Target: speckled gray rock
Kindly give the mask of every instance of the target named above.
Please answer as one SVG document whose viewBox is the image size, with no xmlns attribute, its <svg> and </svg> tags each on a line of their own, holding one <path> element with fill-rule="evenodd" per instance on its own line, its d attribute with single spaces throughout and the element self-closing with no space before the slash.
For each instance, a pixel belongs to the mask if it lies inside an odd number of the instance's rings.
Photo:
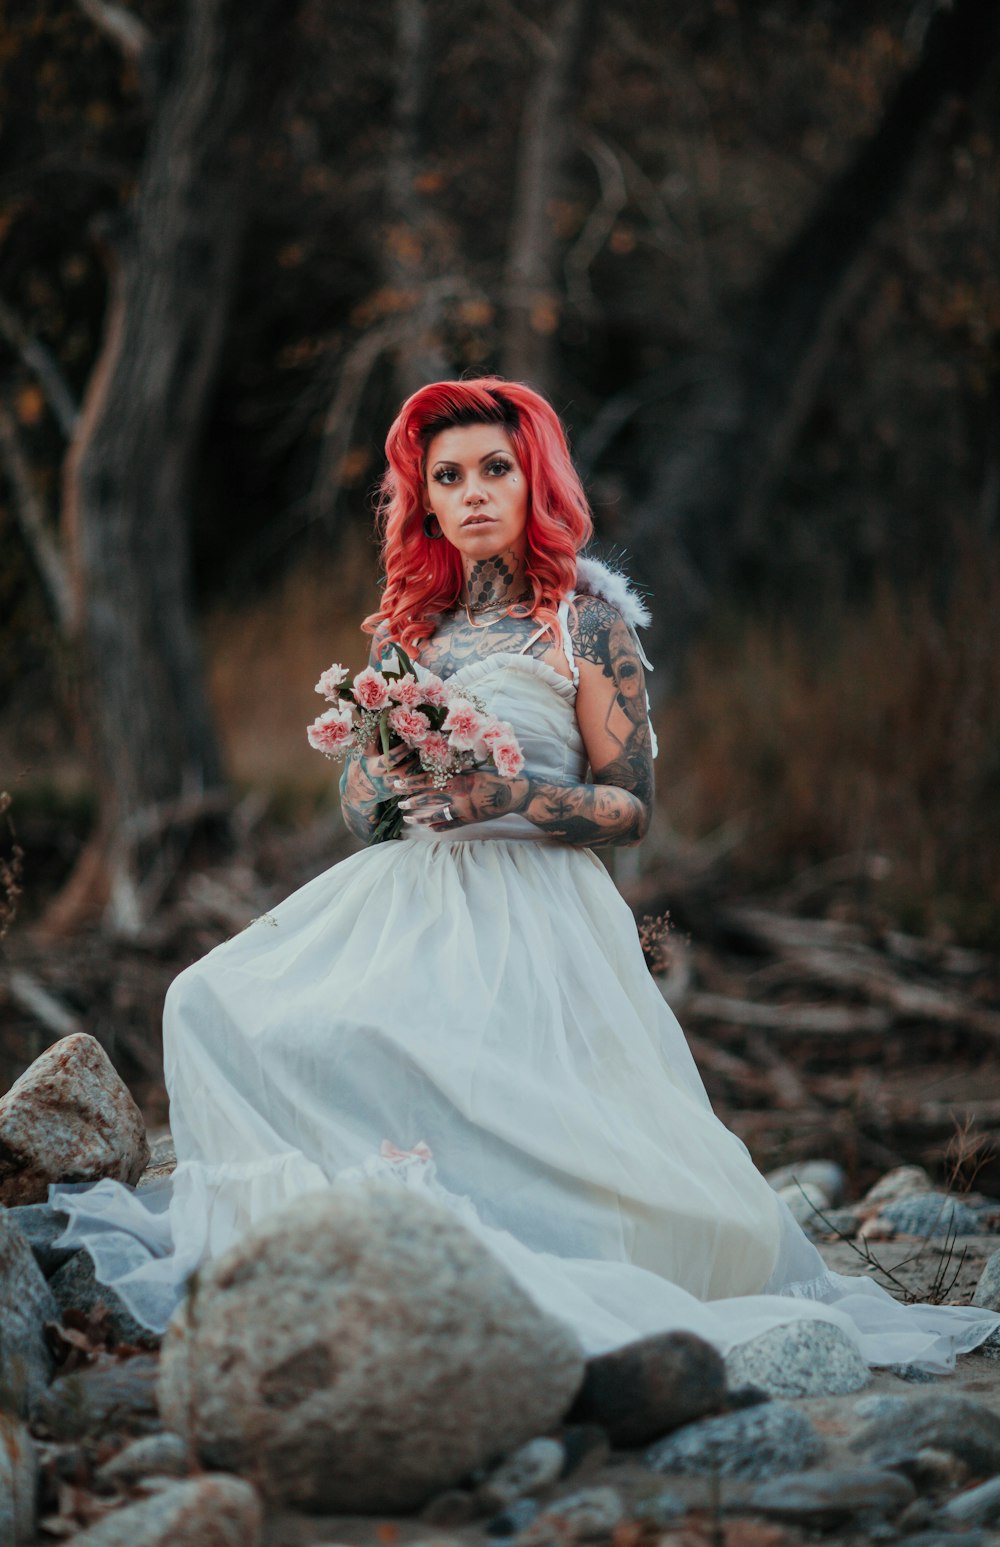
<svg viewBox="0 0 1000 1547">
<path fill-rule="evenodd" d="M 651 1447 L 645 1455 L 646 1463 L 658 1472 L 697 1475 L 717 1473 L 721 1476 L 762 1480 L 800 1471 L 823 1457 L 824 1444 L 817 1430 L 805 1415 L 785 1402 L 772 1402 L 690 1424 Z"/>
<path fill-rule="evenodd" d="M 908 1480 L 892 1472 L 873 1468 L 857 1468 L 812 1472 L 788 1476 L 765 1483 L 753 1490 L 748 1501 L 751 1508 L 776 1518 L 816 1527 L 828 1527 L 859 1515 L 895 1516 L 915 1499 L 916 1491 Z"/>
<path fill-rule="evenodd" d="M 907 1197 L 933 1192 L 933 1183 L 928 1172 L 920 1166 L 902 1166 L 892 1170 L 879 1179 L 865 1195 L 858 1206 L 866 1213 L 881 1212 L 881 1207 L 891 1201 Z"/>
<path fill-rule="evenodd" d="M 1000 1470 L 1000 1416 L 984 1405 L 959 1395 L 935 1393 L 909 1401 L 905 1413 L 871 1422 L 852 1440 L 852 1449 L 867 1452 L 869 1459 L 891 1465 L 894 1459 L 927 1447 L 947 1451 L 966 1463 L 972 1471 L 985 1476 Z"/>
<path fill-rule="evenodd" d="M 189 1473 L 189 1447 L 182 1437 L 168 1430 L 161 1433 L 141 1436 L 124 1446 L 122 1450 L 95 1469 L 94 1478 L 98 1488 L 125 1486 L 152 1475 L 184 1477 Z"/>
<path fill-rule="evenodd" d="M 752 1385 L 776 1397 L 800 1397 L 844 1394 L 861 1389 L 870 1382 L 871 1372 L 855 1345 L 838 1326 L 821 1320 L 803 1320 L 777 1326 L 732 1350 L 726 1360 L 727 1375 L 731 1386 Z"/>
<path fill-rule="evenodd" d="M 687 1512 L 687 1502 L 677 1494 L 664 1491 L 646 1497 L 636 1502 L 630 1510 L 631 1517 L 650 1528 L 667 1528 Z"/>
<path fill-rule="evenodd" d="M 182 1547 L 260 1547 L 263 1517 L 259 1497 L 250 1483 L 233 1475 L 206 1475 L 196 1480 L 168 1482 L 150 1497 L 123 1507 L 73 1538 L 74 1547 Z"/>
<path fill-rule="evenodd" d="M 35 1533 L 37 1474 L 38 1469 L 35 1445 L 26 1428 L 12 1415 L 0 1411 L 0 1542 L 6 1547 L 17 1547 L 34 1539 Z"/>
<path fill-rule="evenodd" d="M 133 1317 L 114 1289 L 98 1282 L 95 1275 L 93 1260 L 87 1251 L 79 1250 L 71 1255 L 70 1259 L 54 1272 L 49 1280 L 49 1285 L 62 1311 L 73 1308 L 89 1313 L 101 1301 L 108 1311 L 107 1324 L 118 1342 L 159 1346 L 161 1339 Z"/>
<path fill-rule="evenodd" d="M 822 1189 L 811 1183 L 793 1183 L 777 1191 L 777 1195 L 785 1205 L 797 1223 L 810 1234 L 821 1232 L 826 1229 L 824 1221 L 829 1204 Z"/>
<path fill-rule="evenodd" d="M 393 1183 L 326 1187 L 269 1216 L 202 1271 L 194 1312 L 188 1300 L 165 1333 L 161 1353 L 160 1404 L 166 1426 L 186 1435 L 194 1413 L 197 1448 L 206 1464 L 239 1472 L 251 1465 L 267 1498 L 329 1513 L 411 1510 L 487 1461 L 554 1427 L 569 1407 L 583 1374 L 583 1351 L 567 1325 L 542 1311 L 497 1260 L 449 1210 Z"/>
<path fill-rule="evenodd" d="M 498 1511 L 506 1508 L 518 1498 L 546 1487 L 561 1476 L 565 1460 L 565 1452 L 558 1440 L 543 1435 L 529 1441 L 509 1455 L 477 1490 L 477 1501 L 483 1510 Z"/>
<path fill-rule="evenodd" d="M 10 1212 L 0 1207 L 0 1407 L 26 1418 L 44 1392 L 53 1373 L 54 1361 L 45 1339 L 43 1325 L 46 1320 L 59 1320 L 59 1307 L 30 1247 L 18 1228 Z"/>
<path fill-rule="evenodd" d="M 34 1406 L 31 1420 L 51 1437 L 61 1440 L 77 1439 L 85 1435 L 95 1439 L 106 1433 L 127 1434 L 157 1433 L 163 1429 L 156 1402 L 157 1361 L 154 1355 L 141 1354 L 108 1364 L 78 1369 L 57 1378 Z"/>
<path fill-rule="evenodd" d="M 570 1414 L 573 1420 L 598 1424 L 605 1429 L 615 1446 L 640 1446 L 702 1416 L 722 1410 L 726 1397 L 725 1363 L 718 1351 L 704 1340 L 688 1332 L 669 1332 L 645 1337 L 588 1360 L 583 1383 Z"/>
<path fill-rule="evenodd" d="M 76 1033 L 56 1041 L 37 1058 L 0 1099 L 0 1203 L 25 1204 L 47 1201 L 49 1183 L 59 1181 L 92 1181 L 105 1176 L 135 1184 L 147 1164 L 149 1152 L 142 1115 L 100 1043 L 87 1033 Z"/>
<path fill-rule="evenodd" d="M 846 1194 L 846 1176 L 842 1167 L 834 1161 L 815 1159 L 785 1165 L 767 1174 L 766 1179 L 771 1187 L 777 1192 L 782 1193 L 797 1183 L 818 1189 L 828 1206 L 838 1206 Z"/>
<path fill-rule="evenodd" d="M 523 1496 L 486 1523 L 483 1529 L 487 1537 L 502 1538 L 514 1536 L 521 1532 L 537 1518 L 540 1512 L 540 1506 L 537 1500 Z"/>
<path fill-rule="evenodd" d="M 875 1393 L 863 1397 L 853 1404 L 852 1410 L 855 1416 L 865 1422 L 869 1422 L 897 1416 L 909 1409 L 909 1398 L 888 1393 Z"/>
<path fill-rule="evenodd" d="M 51 1244 L 65 1227 L 68 1217 L 64 1212 L 53 1208 L 46 1202 L 12 1207 L 9 1213 L 30 1246 L 43 1273 L 48 1278 L 63 1264 L 74 1256 L 76 1249 L 69 1247 L 56 1248 Z"/>
<path fill-rule="evenodd" d="M 960 1201 L 945 1194 L 934 1192 L 903 1198 L 888 1203 L 881 1208 L 879 1218 L 893 1226 L 897 1233 L 928 1238 L 944 1237 L 949 1234 L 972 1235 L 979 1233 L 980 1223 L 978 1213 Z"/>
<path fill-rule="evenodd" d="M 939 1508 L 938 1517 L 945 1525 L 989 1526 L 1000 1520 L 1000 1476 L 994 1478 L 953 1498 Z"/>
<path fill-rule="evenodd" d="M 988 1309 L 1000 1311 L 1000 1249 L 991 1255 L 983 1268 L 973 1298 L 973 1304 Z"/>
<path fill-rule="evenodd" d="M 625 1515 L 625 1505 L 617 1489 L 604 1486 L 584 1489 L 552 1502 L 517 1536 L 519 1547 L 537 1547 L 554 1542 L 564 1543 L 608 1538 Z"/>
</svg>

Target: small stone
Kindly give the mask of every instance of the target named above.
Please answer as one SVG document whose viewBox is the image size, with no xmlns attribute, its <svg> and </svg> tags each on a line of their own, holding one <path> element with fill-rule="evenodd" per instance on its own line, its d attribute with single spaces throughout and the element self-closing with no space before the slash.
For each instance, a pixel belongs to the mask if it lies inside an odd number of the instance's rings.
<svg viewBox="0 0 1000 1547">
<path fill-rule="evenodd" d="M 585 1489 L 553 1502 L 517 1536 L 519 1547 L 538 1547 L 553 1540 L 561 1542 L 587 1541 L 610 1535 L 625 1515 L 625 1506 L 617 1490 L 606 1486 Z"/>
<path fill-rule="evenodd" d="M 810 1319 L 780 1325 L 733 1349 L 726 1358 L 726 1370 L 730 1384 L 736 1386 L 751 1384 L 776 1397 L 800 1397 L 844 1394 L 860 1389 L 869 1383 L 871 1372 L 856 1346 L 840 1328 L 829 1322 Z"/>
<path fill-rule="evenodd" d="M 860 1419 L 867 1422 L 897 1416 L 909 1408 L 909 1400 L 904 1397 L 887 1393 L 874 1393 L 861 1398 L 853 1404 L 852 1411 Z"/>
<path fill-rule="evenodd" d="M 97 1488 L 125 1486 L 152 1475 L 165 1476 L 187 1476 L 189 1469 L 189 1448 L 182 1437 L 169 1431 L 142 1436 L 125 1445 L 117 1454 L 96 1468 L 94 1477 Z"/>
<path fill-rule="evenodd" d="M 977 1526 L 988 1526 L 1000 1521 L 1000 1476 L 994 1478 L 951 1499 L 938 1510 L 938 1518 L 946 1524 Z"/>
<path fill-rule="evenodd" d="M 973 1209 L 946 1194 L 934 1192 L 892 1201 L 882 1207 L 880 1217 L 894 1228 L 898 1234 L 916 1236 L 928 1239 L 941 1238 L 950 1235 L 973 1235 L 979 1232 L 979 1217 Z"/>
<path fill-rule="evenodd" d="M 11 1207 L 9 1212 L 14 1222 L 28 1243 L 44 1275 L 48 1278 L 64 1263 L 74 1256 L 76 1248 L 68 1247 L 56 1248 L 51 1243 L 63 1232 L 69 1216 L 45 1202 Z"/>
<path fill-rule="evenodd" d="M 76 1309 L 86 1313 L 94 1309 L 102 1301 L 108 1312 L 107 1324 L 117 1342 L 138 1345 L 142 1344 L 159 1346 L 160 1337 L 135 1319 L 112 1287 L 100 1283 L 96 1278 L 93 1260 L 87 1251 L 81 1249 L 73 1253 L 68 1260 L 52 1274 L 49 1284 L 61 1310 Z"/>
<path fill-rule="evenodd" d="M 800 1471 L 819 1459 L 824 1453 L 824 1441 L 807 1417 L 788 1403 L 772 1401 L 765 1404 L 690 1424 L 651 1447 L 646 1453 L 646 1464 L 658 1472 L 696 1475 L 716 1473 L 721 1476 L 762 1480 Z"/>
<path fill-rule="evenodd" d="M 611 1451 L 611 1443 L 606 1430 L 596 1424 L 567 1424 L 559 1431 L 565 1457 L 561 1476 L 563 1480 L 578 1470 L 585 1459 L 595 1465 L 605 1460 Z"/>
<path fill-rule="evenodd" d="M 990 1256 L 981 1273 L 972 1301 L 974 1305 L 991 1310 L 1000 1311 L 1000 1249 Z"/>
<path fill-rule="evenodd" d="M 54 1359 L 44 1337 L 43 1323 L 48 1320 L 59 1321 L 59 1306 L 29 1246 L 9 1211 L 0 1206 L 0 1408 L 26 1418 L 46 1390 L 54 1368 Z"/>
<path fill-rule="evenodd" d="M 824 1218 L 816 1222 L 815 1233 L 821 1236 L 851 1240 L 857 1236 L 860 1224 L 859 1217 L 855 1209 L 851 1207 L 824 1210 Z"/>
<path fill-rule="evenodd" d="M 766 1179 L 773 1190 L 780 1193 L 798 1183 L 806 1187 L 817 1188 L 828 1206 L 838 1206 L 846 1194 L 846 1176 L 842 1167 L 834 1161 L 816 1159 L 786 1164 L 767 1174 Z"/>
<path fill-rule="evenodd" d="M 38 1464 L 35 1444 L 25 1428 L 13 1415 L 0 1411 L 0 1542 L 16 1547 L 34 1539 L 36 1531 L 36 1503 Z"/>
<path fill-rule="evenodd" d="M 795 1221 L 804 1229 L 812 1233 L 819 1232 L 825 1229 L 824 1221 L 820 1216 L 825 1215 L 828 1205 L 826 1197 L 821 1188 L 809 1183 L 791 1184 L 777 1191 L 777 1195 L 788 1209 Z"/>
<path fill-rule="evenodd" d="M 522 1495 L 538 1491 L 560 1477 L 565 1461 L 565 1453 L 562 1445 L 556 1440 L 539 1436 L 515 1450 L 477 1490 L 476 1499 L 482 1510 L 500 1510 L 506 1508 Z"/>
<path fill-rule="evenodd" d="M 858 1515 L 894 1516 L 914 1500 L 916 1493 L 912 1483 L 894 1473 L 872 1468 L 858 1468 L 849 1470 L 806 1473 L 784 1477 L 763 1484 L 753 1491 L 748 1502 L 752 1508 L 777 1518 L 817 1527 L 831 1526 Z"/>
<path fill-rule="evenodd" d="M 939 1373 L 925 1369 L 918 1364 L 910 1363 L 906 1364 L 891 1364 L 884 1367 L 885 1370 L 910 1384 L 936 1384 L 942 1377 Z"/>
<path fill-rule="evenodd" d="M 858 1207 L 866 1212 L 879 1212 L 883 1204 L 906 1197 L 933 1192 L 933 1183 L 929 1174 L 924 1168 L 916 1166 L 902 1166 L 889 1171 L 865 1194 Z"/>
<path fill-rule="evenodd" d="M 260 1547 L 262 1527 L 262 1510 L 256 1490 L 246 1480 L 225 1474 L 208 1474 L 190 1481 L 162 1480 L 163 1484 L 152 1496 L 118 1510 L 73 1537 L 73 1547 L 181 1547 L 249 1547 Z"/>
<path fill-rule="evenodd" d="M 55 1439 L 70 1440 L 85 1437 L 96 1438 L 107 1433 L 148 1434 L 161 1432 L 164 1427 L 159 1415 L 156 1398 L 158 1361 L 155 1355 L 144 1354 L 72 1371 L 56 1379 L 32 1409 L 32 1424 Z"/>
<path fill-rule="evenodd" d="M 932 1529 L 925 1531 L 919 1531 L 914 1535 L 907 1534 L 904 1547 L 996 1547 L 996 1538 L 978 1530 L 959 1533 L 937 1529 Z"/>
<path fill-rule="evenodd" d="M 735 1411 L 760 1405 L 772 1400 L 770 1394 L 759 1387 L 754 1385 L 742 1385 L 737 1387 L 730 1387 L 727 1393 L 725 1406 L 727 1411 Z"/>
<path fill-rule="evenodd" d="M 668 1527 L 687 1511 L 688 1506 L 684 1500 L 674 1493 L 660 1492 L 639 1501 L 632 1507 L 631 1514 L 632 1518 L 646 1526 L 655 1529 Z"/>
<path fill-rule="evenodd" d="M 927 1446 L 913 1452 L 903 1451 L 881 1464 L 907 1477 L 924 1493 L 935 1495 L 960 1487 L 969 1477 L 969 1468 L 962 1460 L 947 1451 Z"/>
<path fill-rule="evenodd" d="M 540 1511 L 540 1506 L 537 1500 L 527 1497 L 521 1497 L 505 1510 L 487 1522 L 483 1529 L 486 1535 L 493 1537 L 507 1537 L 516 1535 L 530 1525 L 537 1517 Z"/>
<path fill-rule="evenodd" d="M 88 1182 L 108 1177 L 134 1185 L 150 1157 L 141 1113 L 97 1038 L 81 1032 L 57 1040 L 34 1061 L 0 1099 L 0 1201 L 8 1205 L 47 1202 L 50 1182 Z"/>
<path fill-rule="evenodd" d="M 474 1520 L 479 1512 L 474 1495 L 467 1490 L 457 1488 L 444 1490 L 435 1496 L 424 1506 L 419 1515 L 420 1520 L 427 1523 L 444 1527 L 465 1525 Z"/>
<path fill-rule="evenodd" d="M 984 1405 L 959 1395 L 935 1393 L 909 1401 L 905 1413 L 869 1423 L 851 1443 L 851 1449 L 869 1452 L 870 1459 L 893 1466 L 899 1458 L 913 1455 L 926 1448 L 945 1451 L 961 1460 L 975 1473 L 988 1476 L 1000 1470 L 1000 1416 Z"/>
<path fill-rule="evenodd" d="M 616 1447 L 636 1447 L 724 1407 L 726 1391 L 725 1363 L 717 1350 L 701 1338 L 687 1332 L 668 1332 L 643 1338 L 587 1360 L 583 1382 L 569 1415 L 571 1419 L 601 1424 Z"/>
</svg>

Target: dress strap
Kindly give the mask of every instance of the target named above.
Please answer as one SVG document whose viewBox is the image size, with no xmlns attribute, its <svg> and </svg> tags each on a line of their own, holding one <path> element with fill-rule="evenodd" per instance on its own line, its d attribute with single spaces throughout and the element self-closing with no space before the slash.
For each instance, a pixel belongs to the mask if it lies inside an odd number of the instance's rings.
<svg viewBox="0 0 1000 1547">
<path fill-rule="evenodd" d="M 563 649 L 572 674 L 572 679 L 575 687 L 579 687 L 579 669 L 575 660 L 574 651 L 569 626 L 569 605 L 568 600 L 564 598 L 559 604 L 557 611 L 560 626 Z"/>
<path fill-rule="evenodd" d="M 548 629 L 548 624 L 543 624 L 525 643 L 521 650 L 516 653 L 523 655 Z"/>
</svg>

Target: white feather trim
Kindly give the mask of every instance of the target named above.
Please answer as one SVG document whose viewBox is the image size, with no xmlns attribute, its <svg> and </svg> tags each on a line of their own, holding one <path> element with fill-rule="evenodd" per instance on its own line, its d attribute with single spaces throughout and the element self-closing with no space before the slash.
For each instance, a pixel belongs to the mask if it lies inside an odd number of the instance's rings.
<svg viewBox="0 0 1000 1547">
<path fill-rule="evenodd" d="M 591 557 L 578 557 L 576 590 L 581 593 L 600 596 L 619 610 L 627 623 L 634 629 L 648 627 L 651 621 L 651 615 L 647 606 L 632 586 L 627 576 L 613 569 L 604 561 Z"/>
</svg>

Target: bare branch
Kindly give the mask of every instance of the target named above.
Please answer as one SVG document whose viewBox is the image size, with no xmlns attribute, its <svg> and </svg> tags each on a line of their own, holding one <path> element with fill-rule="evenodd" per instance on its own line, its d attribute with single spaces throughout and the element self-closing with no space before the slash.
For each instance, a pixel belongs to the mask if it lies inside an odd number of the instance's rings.
<svg viewBox="0 0 1000 1547">
<path fill-rule="evenodd" d="M 49 526 L 42 503 L 34 487 L 30 468 L 15 421 L 7 406 L 0 404 L 0 459 L 12 490 L 18 522 L 35 561 L 54 614 L 65 629 L 72 616 L 72 594 L 68 572 L 54 535 Z"/>
<path fill-rule="evenodd" d="M 78 407 L 59 364 L 51 350 L 39 340 L 30 334 L 10 307 L 0 298 L 0 331 L 36 378 L 67 440 L 72 438 L 78 418 Z"/>
<path fill-rule="evenodd" d="M 125 57 L 137 63 L 141 62 L 155 44 L 153 35 L 141 20 L 127 9 L 108 0 L 77 0 L 80 10 L 91 20 L 118 46 Z"/>
</svg>

